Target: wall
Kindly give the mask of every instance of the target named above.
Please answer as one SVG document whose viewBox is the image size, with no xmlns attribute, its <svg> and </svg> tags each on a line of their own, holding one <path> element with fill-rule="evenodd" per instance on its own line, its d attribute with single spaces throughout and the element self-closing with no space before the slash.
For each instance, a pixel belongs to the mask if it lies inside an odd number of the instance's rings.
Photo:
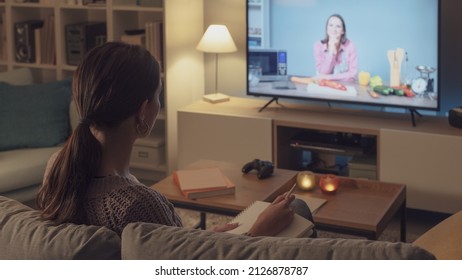
<svg viewBox="0 0 462 280">
<path fill-rule="evenodd" d="M 167 70 L 166 77 L 166 84 L 167 92 L 166 96 L 167 132 L 166 138 L 167 142 L 167 174 L 169 174 L 177 168 L 177 141 L 177 110 L 182 107 L 196 100 L 200 99 L 204 91 L 204 77 L 203 54 L 195 49 L 195 45 L 200 40 L 203 29 L 203 0 L 168 0 L 164 2 L 165 4 L 165 30 L 166 48 L 165 53 L 166 57 L 165 61 Z"/>
<path fill-rule="evenodd" d="M 246 97 L 246 0 L 204 0 L 204 28 L 211 24 L 223 24 L 227 26 L 236 44 L 238 51 L 234 53 L 224 54 L 220 54 L 218 60 L 218 91 L 229 95 Z M 215 91 L 215 55 L 211 54 L 205 54 L 205 92 L 210 93 Z"/>
</svg>

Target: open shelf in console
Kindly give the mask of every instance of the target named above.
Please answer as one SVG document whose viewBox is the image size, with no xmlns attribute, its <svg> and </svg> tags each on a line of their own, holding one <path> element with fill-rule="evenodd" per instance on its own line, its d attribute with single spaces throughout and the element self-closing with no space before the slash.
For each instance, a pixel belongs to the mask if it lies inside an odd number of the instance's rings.
<svg viewBox="0 0 462 280">
<path fill-rule="evenodd" d="M 310 170 L 316 173 L 330 173 L 343 176 L 361 177 L 371 179 L 377 179 L 377 136 L 365 134 L 342 131 L 332 131 L 316 129 L 276 125 L 274 131 L 276 138 L 276 164 L 279 168 L 297 170 Z"/>
</svg>

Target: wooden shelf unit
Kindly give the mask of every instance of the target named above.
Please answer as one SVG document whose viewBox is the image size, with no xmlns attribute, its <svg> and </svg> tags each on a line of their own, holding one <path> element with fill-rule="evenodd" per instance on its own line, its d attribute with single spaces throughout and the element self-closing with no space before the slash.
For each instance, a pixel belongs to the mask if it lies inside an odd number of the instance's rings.
<svg viewBox="0 0 462 280">
<path fill-rule="evenodd" d="M 0 60 L 0 71 L 6 71 L 21 68 L 31 68 L 36 83 L 41 83 L 63 79 L 71 76 L 78 66 L 66 64 L 66 50 L 65 25 L 87 21 L 105 22 L 107 31 L 106 41 L 117 41 L 121 39 L 121 35 L 128 29 L 144 29 L 145 22 L 164 22 L 164 0 L 141 1 L 150 4 L 149 6 L 139 6 L 135 0 L 107 0 L 106 5 L 102 6 L 67 4 L 70 1 L 54 0 L 41 0 L 37 3 L 18 3 L 13 0 L 7 0 L 0 4 L 0 15 L 2 19 L 5 39 L 4 43 L 5 47 Z M 50 15 L 54 15 L 54 27 L 55 39 L 53 43 L 56 50 L 56 64 L 28 63 L 16 62 L 15 57 L 14 24 L 21 21 L 32 20 L 43 20 Z M 162 162 L 156 165 L 143 163 L 132 162 L 132 172 L 139 175 L 141 179 L 159 180 L 167 175 L 166 163 Z M 143 141 L 148 141 L 154 137 L 163 138 L 165 144 L 166 130 L 166 115 L 164 107 L 161 112 L 152 135 Z M 166 79 L 165 72 L 161 76 Z"/>
</svg>

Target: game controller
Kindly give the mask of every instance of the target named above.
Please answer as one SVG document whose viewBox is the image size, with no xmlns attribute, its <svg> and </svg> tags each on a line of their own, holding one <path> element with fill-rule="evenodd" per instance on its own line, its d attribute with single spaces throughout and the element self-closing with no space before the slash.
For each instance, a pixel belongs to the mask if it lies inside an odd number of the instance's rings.
<svg viewBox="0 0 462 280">
<path fill-rule="evenodd" d="M 273 164 L 269 161 L 263 161 L 258 159 L 254 159 L 253 161 L 247 163 L 243 166 L 242 171 L 243 173 L 247 173 L 254 169 L 257 170 L 257 176 L 259 179 L 263 179 L 267 178 L 273 174 L 274 168 Z"/>
</svg>

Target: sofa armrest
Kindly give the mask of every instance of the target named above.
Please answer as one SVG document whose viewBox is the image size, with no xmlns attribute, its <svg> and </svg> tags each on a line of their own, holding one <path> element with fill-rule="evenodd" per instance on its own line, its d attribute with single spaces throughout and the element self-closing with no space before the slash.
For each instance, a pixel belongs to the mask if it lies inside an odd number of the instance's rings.
<svg viewBox="0 0 462 280">
<path fill-rule="evenodd" d="M 435 255 L 437 259 L 456 260 L 462 260 L 462 211 L 459 212 L 447 218 L 429 230 L 412 243 L 430 252 Z"/>
<path fill-rule="evenodd" d="M 38 259 L 47 260 L 80 259 L 120 259 L 120 238 L 116 233 L 104 227 L 70 224 L 66 224 L 56 225 L 49 221 L 41 219 L 39 211 L 30 208 L 12 199 L 0 196 L 0 260 L 5 259 L 9 260 L 22 259 L 34 260 Z"/>
</svg>

